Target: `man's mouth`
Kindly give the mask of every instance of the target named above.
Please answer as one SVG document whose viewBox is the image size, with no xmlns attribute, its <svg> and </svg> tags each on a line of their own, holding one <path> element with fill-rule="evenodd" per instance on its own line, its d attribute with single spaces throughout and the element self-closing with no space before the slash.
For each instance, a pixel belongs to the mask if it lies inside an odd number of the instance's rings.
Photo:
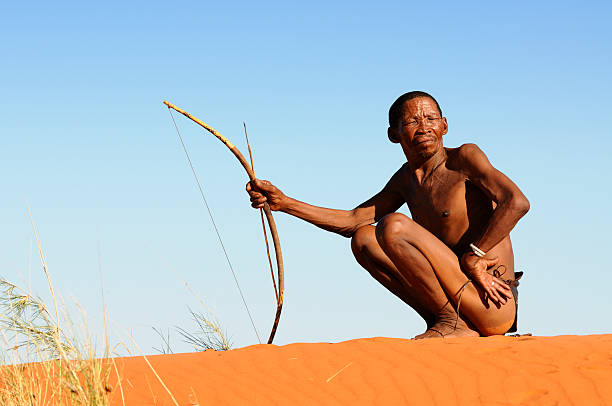
<svg viewBox="0 0 612 406">
<path fill-rule="evenodd" d="M 422 137 L 414 139 L 413 144 L 416 145 L 421 145 L 430 143 L 434 143 L 436 141 L 432 138 L 428 137 Z"/>
</svg>

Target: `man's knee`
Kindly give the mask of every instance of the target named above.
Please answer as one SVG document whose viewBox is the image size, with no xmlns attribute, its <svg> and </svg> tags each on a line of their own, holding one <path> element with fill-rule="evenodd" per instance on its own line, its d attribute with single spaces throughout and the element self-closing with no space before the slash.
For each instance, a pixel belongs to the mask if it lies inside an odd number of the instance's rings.
<svg viewBox="0 0 612 406">
<path fill-rule="evenodd" d="M 376 237 L 380 246 L 388 246 L 396 243 L 401 240 L 405 240 L 411 233 L 414 227 L 414 222 L 404 214 L 398 213 L 391 213 L 379 221 L 376 227 Z"/>
<path fill-rule="evenodd" d="M 374 226 L 368 225 L 359 228 L 353 235 L 351 239 L 351 248 L 356 258 L 358 258 L 366 253 L 368 248 L 371 244 L 376 243 L 376 239 L 374 235 Z"/>
</svg>

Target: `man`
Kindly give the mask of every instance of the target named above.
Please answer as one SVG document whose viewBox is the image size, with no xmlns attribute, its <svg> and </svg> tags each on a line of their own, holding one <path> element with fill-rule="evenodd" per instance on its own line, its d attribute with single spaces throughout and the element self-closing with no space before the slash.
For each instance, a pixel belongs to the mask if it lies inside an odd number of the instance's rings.
<svg viewBox="0 0 612 406">
<path fill-rule="evenodd" d="M 246 185 L 253 207 L 258 208 L 267 202 L 272 210 L 282 211 L 307 221 L 323 229 L 349 237 L 356 260 L 380 283 L 414 309 L 427 322 L 427 331 L 414 338 L 453 337 L 503 334 L 514 329 L 517 308 L 513 253 L 509 233 L 517 222 L 529 209 L 529 201 L 511 180 L 492 166 L 483 152 L 475 144 L 465 144 L 457 148 L 444 148 L 442 140 L 449 127 L 436 100 L 428 93 L 415 91 L 404 94 L 395 101 L 389 111 L 388 140 L 401 146 L 407 161 L 393 176 L 380 192 L 351 211 L 317 207 L 288 197 L 268 181 L 257 180 Z M 408 205 L 412 218 L 395 212 L 404 202 Z"/>
</svg>

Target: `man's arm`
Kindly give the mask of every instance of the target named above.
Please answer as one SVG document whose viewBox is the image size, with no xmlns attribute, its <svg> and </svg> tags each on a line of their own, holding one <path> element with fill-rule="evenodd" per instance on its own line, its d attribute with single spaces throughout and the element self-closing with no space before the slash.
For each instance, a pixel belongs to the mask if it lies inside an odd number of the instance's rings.
<svg viewBox="0 0 612 406">
<path fill-rule="evenodd" d="M 395 211 L 405 202 L 402 197 L 397 191 L 398 171 L 381 191 L 368 200 L 352 210 L 340 210 L 314 206 L 287 196 L 268 181 L 257 180 L 247 184 L 247 190 L 251 198 L 252 206 L 256 208 L 263 207 L 263 203 L 267 201 L 270 206 L 271 210 L 281 211 L 299 218 L 325 230 L 333 232 L 349 238 L 353 235 L 358 228 L 376 222 L 386 215 Z"/>
<path fill-rule="evenodd" d="M 465 144 L 459 148 L 459 166 L 468 179 L 478 187 L 495 202 L 496 206 L 482 236 L 472 243 L 485 253 L 494 247 L 507 236 L 518 221 L 529 209 L 529 202 L 520 190 L 509 178 L 492 166 L 483 152 L 475 144 Z M 506 303 L 512 296 L 510 288 L 500 279 L 488 273 L 487 270 L 497 265 L 500 259 L 487 255 L 483 257 L 467 251 L 461 258 L 462 267 L 468 276 L 478 284 L 488 296 L 497 304 Z"/>
<path fill-rule="evenodd" d="M 459 148 L 459 164 L 465 174 L 471 181 L 496 203 L 496 207 L 483 234 L 478 240 L 473 242 L 477 247 L 486 252 L 495 246 L 510 233 L 520 218 L 526 214 L 530 207 L 529 201 L 515 184 L 503 173 L 493 167 L 483 152 L 475 144 L 465 144 Z"/>
</svg>

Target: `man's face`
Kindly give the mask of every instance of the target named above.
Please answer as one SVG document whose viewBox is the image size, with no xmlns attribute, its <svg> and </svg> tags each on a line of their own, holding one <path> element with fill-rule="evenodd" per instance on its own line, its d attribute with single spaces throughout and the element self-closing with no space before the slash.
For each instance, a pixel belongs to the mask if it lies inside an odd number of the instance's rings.
<svg viewBox="0 0 612 406">
<path fill-rule="evenodd" d="M 422 159 L 428 159 L 442 148 L 442 136 L 447 133 L 448 126 L 445 118 L 441 117 L 435 102 L 431 98 L 425 97 L 419 97 L 405 102 L 403 106 L 403 113 L 396 128 L 389 128 L 389 137 L 392 142 L 400 143 L 408 159 L 419 157 Z"/>
</svg>

